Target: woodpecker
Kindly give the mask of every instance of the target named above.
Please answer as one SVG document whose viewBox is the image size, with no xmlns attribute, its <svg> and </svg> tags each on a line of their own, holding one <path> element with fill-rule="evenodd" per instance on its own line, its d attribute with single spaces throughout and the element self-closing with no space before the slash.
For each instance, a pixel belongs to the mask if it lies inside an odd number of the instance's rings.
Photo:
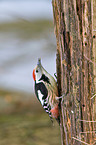
<svg viewBox="0 0 96 145">
<path fill-rule="evenodd" d="M 60 121 L 59 106 L 59 99 L 57 99 L 58 97 L 58 93 L 57 84 L 54 78 L 45 70 L 41 64 L 41 60 L 39 57 L 36 68 L 33 71 L 33 77 L 35 84 L 35 93 L 37 97 L 37 98 L 43 107 L 46 112 L 46 114 L 47 112 L 49 116 L 52 122 L 53 122 L 53 118 L 55 118 L 59 124 L 60 126 Z"/>
</svg>

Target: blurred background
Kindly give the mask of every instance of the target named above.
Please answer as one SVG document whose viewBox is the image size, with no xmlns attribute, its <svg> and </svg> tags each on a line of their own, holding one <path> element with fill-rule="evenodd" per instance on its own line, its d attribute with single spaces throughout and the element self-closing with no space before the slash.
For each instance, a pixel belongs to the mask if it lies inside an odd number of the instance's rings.
<svg viewBox="0 0 96 145">
<path fill-rule="evenodd" d="M 55 62 L 56 58 L 56 42 L 54 33 L 53 18 L 52 4 L 51 0 L 0 0 L 0 145 L 56 145 L 60 145 L 60 131 L 57 122 L 54 122 L 55 126 L 53 126 L 48 116 L 45 112 L 36 98 L 34 94 L 34 83 L 32 77 L 32 69 L 36 66 L 38 58 L 41 58 L 44 67 L 52 76 L 56 71 L 56 66 Z"/>
</svg>

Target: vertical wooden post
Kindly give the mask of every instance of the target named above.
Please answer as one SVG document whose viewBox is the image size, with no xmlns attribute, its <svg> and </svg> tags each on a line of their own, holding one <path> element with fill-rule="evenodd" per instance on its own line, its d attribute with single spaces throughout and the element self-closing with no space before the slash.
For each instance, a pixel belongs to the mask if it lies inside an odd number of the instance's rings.
<svg viewBox="0 0 96 145">
<path fill-rule="evenodd" d="M 94 101 L 93 108 L 93 113 L 94 117 L 93 115 L 93 120 L 96 120 L 96 1 L 94 0 L 93 1 L 93 7 L 94 5 L 92 14 L 93 18 L 93 63 L 94 61 L 93 66 L 94 80 L 94 87 L 95 91 L 94 89 L 95 93 L 95 97 L 93 94 L 92 100 Z M 94 123 L 94 128 L 96 131 L 96 123 Z"/>
<path fill-rule="evenodd" d="M 95 94 L 94 84 L 93 63 L 94 65 L 93 58 L 93 43 L 92 22 L 92 0 L 53 0 L 52 2 L 53 6 L 54 28 L 55 33 L 57 42 L 57 77 L 59 94 L 60 96 L 64 94 L 64 96 L 62 100 L 61 101 L 61 137 L 62 145 L 88 144 L 92 144 L 94 141 L 95 132 L 94 131 L 94 125 L 93 121 L 95 121 L 93 107 L 94 109 L 95 102 L 91 98 L 93 94 Z"/>
</svg>

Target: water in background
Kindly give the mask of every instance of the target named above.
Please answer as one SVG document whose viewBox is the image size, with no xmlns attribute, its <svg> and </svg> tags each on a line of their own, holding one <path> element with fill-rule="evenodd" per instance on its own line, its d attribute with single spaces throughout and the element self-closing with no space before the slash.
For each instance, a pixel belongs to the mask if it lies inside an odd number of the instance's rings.
<svg viewBox="0 0 96 145">
<path fill-rule="evenodd" d="M 56 58 L 56 44 L 52 19 L 52 5 L 51 0 L 28 0 L 24 1 L 22 0 L 14 1 L 10 1 L 6 0 L 8 1 L 0 1 L 0 88 L 3 89 L 19 91 L 31 93 L 33 92 L 33 88 L 32 71 L 33 69 L 36 65 L 38 57 L 41 57 L 43 66 L 47 69 L 49 73 L 53 75 L 56 70 L 55 60 Z"/>
<path fill-rule="evenodd" d="M 56 121 L 54 127 L 53 127 L 49 117 L 47 113 L 46 114 L 39 102 L 33 94 L 33 85 L 32 72 L 34 67 L 36 66 L 38 57 L 42 57 L 42 63 L 46 70 L 53 75 L 56 67 L 55 63 L 56 55 L 56 42 L 55 38 L 54 31 L 52 16 L 52 7 L 51 0 L 25 0 L 27 1 L 21 0 L 2 0 L 0 3 L 0 145 L 60 145 L 60 130 L 59 126 Z"/>
<path fill-rule="evenodd" d="M 5 22 L 9 21 L 13 21 L 14 19 L 14 21 L 19 18 L 25 19 L 30 21 L 38 19 L 52 19 L 52 5 L 51 0 L 3 0 L 1 1 L 0 2 L 0 22 L 4 22 L 5 20 Z"/>
</svg>

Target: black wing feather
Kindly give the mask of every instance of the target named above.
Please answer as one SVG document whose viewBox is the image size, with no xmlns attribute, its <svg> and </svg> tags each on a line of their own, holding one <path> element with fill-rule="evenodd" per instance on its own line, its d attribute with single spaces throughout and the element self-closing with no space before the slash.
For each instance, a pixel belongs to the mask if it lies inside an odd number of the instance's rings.
<svg viewBox="0 0 96 145">
<path fill-rule="evenodd" d="M 53 122 L 53 121 L 50 110 L 51 110 L 51 107 L 46 100 L 46 99 L 48 95 L 48 91 L 44 83 L 43 82 L 37 83 L 35 81 L 35 93 L 39 101 L 40 101 L 38 94 L 38 90 L 42 93 L 43 97 L 42 98 L 44 101 L 43 107 L 46 112 L 46 114 L 47 112 L 49 116 L 52 122 Z"/>
<path fill-rule="evenodd" d="M 42 98 L 45 99 L 46 99 L 48 95 L 48 91 L 46 87 L 43 82 L 39 82 L 41 83 L 35 83 L 35 93 L 38 99 L 39 99 L 38 92 L 39 89 L 40 91 L 44 97 Z"/>
</svg>

